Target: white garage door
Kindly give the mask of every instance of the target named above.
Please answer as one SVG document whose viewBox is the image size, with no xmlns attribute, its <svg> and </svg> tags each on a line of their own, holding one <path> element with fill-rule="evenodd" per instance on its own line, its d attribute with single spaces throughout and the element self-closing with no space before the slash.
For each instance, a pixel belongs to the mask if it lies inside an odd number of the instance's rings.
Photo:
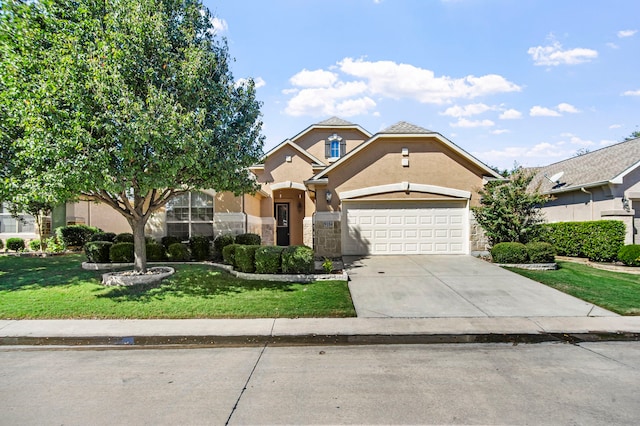
<svg viewBox="0 0 640 426">
<path fill-rule="evenodd" d="M 345 202 L 343 204 L 342 250 L 344 255 L 383 254 L 467 254 L 468 236 L 468 218 L 466 201 L 454 202 Z"/>
</svg>

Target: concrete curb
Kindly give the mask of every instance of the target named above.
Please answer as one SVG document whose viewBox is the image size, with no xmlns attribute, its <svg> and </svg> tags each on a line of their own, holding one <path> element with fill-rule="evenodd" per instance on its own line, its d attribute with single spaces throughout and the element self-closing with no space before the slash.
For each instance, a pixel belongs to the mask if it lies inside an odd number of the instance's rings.
<svg viewBox="0 0 640 426">
<path fill-rule="evenodd" d="M 18 346 L 39 346 L 43 347 L 68 346 L 141 348 L 148 347 L 178 346 L 191 347 L 329 345 L 418 344 L 441 343 L 535 343 L 552 341 L 574 343 L 585 341 L 640 341 L 640 317 L 476 317 L 472 318 L 328 318 L 284 319 L 154 320 L 0 320 L 0 346 L 7 348 Z"/>
</svg>

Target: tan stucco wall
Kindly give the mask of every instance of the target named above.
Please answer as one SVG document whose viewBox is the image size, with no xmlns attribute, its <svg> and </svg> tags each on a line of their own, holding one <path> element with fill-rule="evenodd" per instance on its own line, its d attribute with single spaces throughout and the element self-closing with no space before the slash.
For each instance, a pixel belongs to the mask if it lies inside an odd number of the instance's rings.
<svg viewBox="0 0 640 426">
<path fill-rule="evenodd" d="M 123 233 L 132 232 L 129 224 L 124 217 L 108 205 L 91 201 L 82 201 L 74 203 L 68 203 L 66 209 L 67 223 L 71 222 L 82 223 L 99 228 L 106 232 Z"/>
<path fill-rule="evenodd" d="M 432 185 L 468 191 L 472 192 L 471 205 L 478 205 L 479 201 L 477 192 L 482 186 L 483 170 L 433 138 L 408 139 L 389 137 L 375 141 L 360 153 L 328 174 L 329 180 L 328 189 L 333 191 L 332 210 L 338 210 L 340 201 L 337 196 L 339 192 L 381 185 L 404 182 Z M 402 158 L 409 158 L 409 167 L 402 166 Z M 403 157 L 402 148 L 409 148 L 409 157 Z M 327 209 L 324 203 L 318 202 L 318 210 Z M 388 197 L 401 198 L 405 193 L 397 193 Z M 425 197 L 425 194 L 414 195 L 408 197 Z"/>
<path fill-rule="evenodd" d="M 243 196 L 244 200 L 244 210 L 248 215 L 255 216 L 260 216 L 261 211 L 260 207 L 261 203 L 260 199 L 263 198 L 257 195 L 250 195 L 248 194 Z"/>
<path fill-rule="evenodd" d="M 214 213 L 223 213 L 242 212 L 242 197 L 236 196 L 230 192 L 223 192 L 215 194 L 214 205 Z"/>
<path fill-rule="evenodd" d="M 311 161 L 306 156 L 302 156 L 298 151 L 289 146 L 284 146 L 266 159 L 264 166 L 264 170 L 256 173 L 257 177 L 257 181 L 263 184 L 263 190 L 270 194 L 271 193 L 270 184 L 289 181 L 301 183 L 313 176 L 313 170 L 311 166 Z M 291 162 L 286 161 L 287 156 L 291 156 Z"/>
<path fill-rule="evenodd" d="M 343 138 L 346 142 L 346 149 L 347 153 L 362 143 L 369 138 L 361 132 L 355 129 L 340 129 L 339 127 L 334 129 L 314 129 L 298 138 L 294 140 L 296 144 L 304 149 L 323 162 L 327 163 L 327 159 L 325 157 L 325 142 L 327 138 L 335 134 Z"/>
</svg>

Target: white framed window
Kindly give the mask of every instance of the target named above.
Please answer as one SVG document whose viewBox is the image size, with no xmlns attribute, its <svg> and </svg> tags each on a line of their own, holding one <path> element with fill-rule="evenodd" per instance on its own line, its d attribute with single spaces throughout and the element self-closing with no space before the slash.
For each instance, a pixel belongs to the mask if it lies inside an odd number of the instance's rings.
<svg viewBox="0 0 640 426">
<path fill-rule="evenodd" d="M 325 142 L 325 157 L 333 161 L 338 159 L 346 154 L 346 141 L 341 137 L 334 133 L 334 134 L 328 137 Z"/>
<path fill-rule="evenodd" d="M 36 233 L 35 220 L 33 216 L 26 214 L 20 214 L 16 217 L 13 217 L 6 204 L 0 203 L 0 233 L 21 234 L 19 233 L 30 234 Z"/>
<path fill-rule="evenodd" d="M 166 204 L 166 213 L 167 235 L 176 237 L 185 240 L 193 236 L 214 236 L 214 199 L 211 195 L 200 192 L 190 192 L 175 197 Z"/>
</svg>

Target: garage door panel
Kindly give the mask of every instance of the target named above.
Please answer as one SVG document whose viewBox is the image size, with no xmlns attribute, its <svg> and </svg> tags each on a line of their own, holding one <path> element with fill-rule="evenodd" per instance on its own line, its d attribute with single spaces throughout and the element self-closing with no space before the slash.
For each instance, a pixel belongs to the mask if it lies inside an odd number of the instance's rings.
<svg viewBox="0 0 640 426">
<path fill-rule="evenodd" d="M 343 254 L 463 254 L 466 247 L 467 234 L 466 219 L 468 214 L 465 200 L 461 202 L 376 202 L 359 203 L 349 202 L 344 204 L 346 221 L 344 225 Z"/>
</svg>

